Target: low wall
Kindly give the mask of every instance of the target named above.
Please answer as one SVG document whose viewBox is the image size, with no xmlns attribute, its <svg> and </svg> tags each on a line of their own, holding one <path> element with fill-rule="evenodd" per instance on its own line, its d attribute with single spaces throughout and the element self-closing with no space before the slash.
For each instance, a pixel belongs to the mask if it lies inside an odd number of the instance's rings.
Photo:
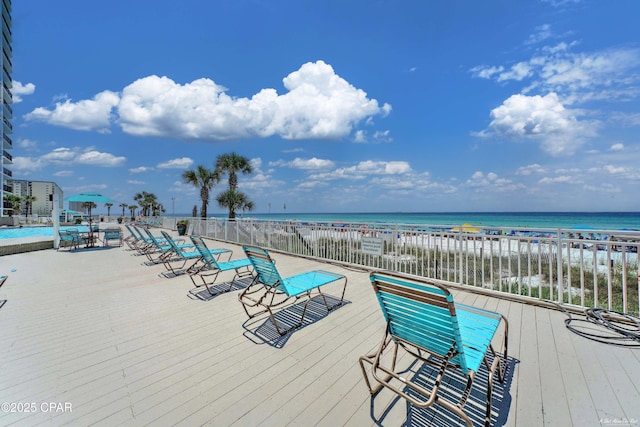
<svg viewBox="0 0 640 427">
<path fill-rule="evenodd" d="M 0 256 L 8 255 L 27 252 L 50 249 L 54 248 L 53 247 L 53 240 L 44 240 L 46 241 L 41 241 L 20 243 L 0 246 Z"/>
<path fill-rule="evenodd" d="M 18 224 L 18 218 L 14 217 L 0 217 L 0 226 L 4 226 L 2 225 L 9 226 L 17 226 Z"/>
</svg>

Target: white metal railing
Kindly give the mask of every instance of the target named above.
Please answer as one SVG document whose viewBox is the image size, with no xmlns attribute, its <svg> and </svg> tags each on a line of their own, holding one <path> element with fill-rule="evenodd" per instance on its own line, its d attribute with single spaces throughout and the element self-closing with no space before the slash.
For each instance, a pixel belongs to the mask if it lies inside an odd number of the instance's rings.
<svg viewBox="0 0 640 427">
<path fill-rule="evenodd" d="M 186 218 L 190 221 L 190 233 L 240 244 L 250 244 L 294 254 L 372 268 L 405 272 L 481 288 L 495 292 L 508 293 L 575 306 L 604 308 L 638 316 L 640 309 L 638 275 L 638 250 L 640 246 L 640 232 L 619 230 L 521 229 L 493 227 L 483 228 L 482 232 L 462 226 L 362 223 L 333 225 L 329 223 L 246 219 L 239 220 Z M 176 218 L 164 218 L 163 227 L 175 228 Z"/>
</svg>

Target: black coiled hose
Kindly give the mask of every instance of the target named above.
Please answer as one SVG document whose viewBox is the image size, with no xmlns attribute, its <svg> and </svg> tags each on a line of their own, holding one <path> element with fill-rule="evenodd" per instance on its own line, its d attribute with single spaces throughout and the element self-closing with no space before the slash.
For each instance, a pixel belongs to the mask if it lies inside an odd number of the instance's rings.
<svg viewBox="0 0 640 427">
<path fill-rule="evenodd" d="M 580 336 L 599 342 L 618 346 L 634 348 L 640 348 L 640 318 L 614 311 L 596 308 L 589 308 L 584 311 L 584 318 L 575 318 L 566 310 L 562 307 L 560 307 L 567 316 L 565 320 L 565 324 L 568 329 Z M 581 326 L 575 324 L 575 322 L 581 322 Z M 590 328 L 593 325 L 598 328 Z"/>
</svg>

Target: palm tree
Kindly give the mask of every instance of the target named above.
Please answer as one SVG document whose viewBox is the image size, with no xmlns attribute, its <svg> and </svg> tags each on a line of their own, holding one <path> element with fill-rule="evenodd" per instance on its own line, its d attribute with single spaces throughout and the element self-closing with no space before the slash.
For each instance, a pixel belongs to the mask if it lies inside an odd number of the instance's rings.
<svg viewBox="0 0 640 427">
<path fill-rule="evenodd" d="M 157 204 L 157 197 L 155 194 L 146 192 L 145 190 L 140 193 L 138 193 L 134 196 L 134 200 L 139 204 L 142 211 L 142 216 L 149 216 L 153 208 L 153 206 Z"/>
<path fill-rule="evenodd" d="M 228 190 L 218 195 L 216 199 L 220 207 L 227 207 L 229 212 L 228 219 L 235 219 L 237 210 L 250 211 L 254 209 L 254 203 L 248 199 L 244 193 L 232 190 Z"/>
<path fill-rule="evenodd" d="M 22 198 L 16 195 L 12 194 L 5 194 L 4 197 L 4 201 L 8 202 L 11 206 L 11 210 L 9 212 L 9 216 L 12 217 L 16 210 L 19 212 L 22 201 Z"/>
<path fill-rule="evenodd" d="M 110 217 L 110 210 L 113 205 L 113 203 L 105 203 L 105 207 L 107 207 L 108 211 L 107 217 Z"/>
<path fill-rule="evenodd" d="M 210 170 L 199 164 L 196 169 L 183 172 L 182 177 L 185 183 L 190 183 L 200 190 L 200 197 L 202 201 L 202 205 L 200 213 L 202 218 L 207 218 L 207 207 L 209 200 L 210 191 L 216 183 L 220 182 L 220 175 L 218 170 Z"/>
<path fill-rule="evenodd" d="M 28 196 L 24 196 L 23 200 L 25 201 L 26 207 L 26 213 L 28 217 L 32 212 L 32 208 L 33 202 L 37 201 L 37 197 L 32 195 L 26 195 Z"/>
<path fill-rule="evenodd" d="M 253 171 L 250 161 L 246 157 L 233 153 L 218 155 L 216 162 L 216 169 L 220 175 L 228 174 L 228 190 L 218 195 L 217 199 L 219 206 L 228 208 L 230 220 L 236 217 L 236 210 L 240 209 L 249 211 L 253 209 L 254 205 L 244 193 L 237 191 L 237 186 L 238 182 L 237 173 L 248 174 L 252 173 Z"/>
<path fill-rule="evenodd" d="M 125 208 L 126 210 L 129 206 L 129 205 L 125 203 L 122 203 L 118 206 L 122 208 L 122 217 L 126 216 L 125 215 Z"/>
<path fill-rule="evenodd" d="M 253 170 L 249 160 L 245 157 L 232 152 L 233 153 L 218 155 L 216 162 L 216 169 L 222 174 L 228 174 L 228 179 L 229 189 L 235 191 L 237 187 L 237 173 L 240 172 L 243 174 L 249 174 L 253 172 Z"/>
<path fill-rule="evenodd" d="M 164 207 L 161 203 L 157 202 L 155 202 L 151 207 L 151 215 L 154 216 L 158 216 L 166 212 L 165 208 Z"/>
<path fill-rule="evenodd" d="M 130 210 L 131 218 L 135 218 L 135 212 L 138 208 L 138 206 L 136 205 L 129 205 L 128 208 Z"/>
</svg>

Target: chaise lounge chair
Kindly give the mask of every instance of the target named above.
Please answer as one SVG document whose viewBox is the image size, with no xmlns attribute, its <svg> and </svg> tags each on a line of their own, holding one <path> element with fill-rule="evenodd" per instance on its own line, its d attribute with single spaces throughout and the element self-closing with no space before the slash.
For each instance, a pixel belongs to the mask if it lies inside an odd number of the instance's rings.
<svg viewBox="0 0 640 427">
<path fill-rule="evenodd" d="M 342 305 L 348 279 L 344 275 L 321 270 L 316 270 L 284 278 L 279 273 L 270 255 L 263 249 L 255 247 L 244 247 L 243 249 L 253 266 L 256 277 L 253 283 L 238 296 L 247 315 L 251 318 L 267 311 L 278 333 L 284 335 L 291 330 L 300 327 L 303 323 L 309 302 L 315 298 L 321 298 L 328 311 Z M 273 313 L 273 309 L 289 302 L 293 302 L 306 297 L 305 305 L 300 320 L 294 325 L 286 329 L 281 329 Z M 341 296 L 337 303 L 330 306 L 325 295 L 321 292 L 321 287 L 341 280 L 345 281 Z M 258 307 L 258 312 L 250 313 L 249 309 L 253 310 Z"/>
<path fill-rule="evenodd" d="M 161 233 L 165 240 L 171 248 L 171 251 L 161 257 L 161 260 L 167 269 L 174 277 L 183 273 L 189 273 L 199 268 L 198 265 L 202 258 L 201 252 L 192 244 L 188 244 L 182 245 L 172 238 L 164 229 Z M 213 249 L 209 252 L 214 255 L 230 252 L 230 249 Z M 181 261 L 183 262 L 179 268 L 175 268 L 172 264 L 172 262 Z M 191 260 L 195 261 L 186 269 L 184 269 L 184 265 Z"/>
<path fill-rule="evenodd" d="M 109 240 L 115 240 L 118 242 L 118 246 L 122 246 L 123 242 L 122 232 L 120 228 L 116 227 L 112 227 L 114 228 L 106 228 L 104 231 L 103 242 L 103 246 L 106 246 L 105 247 L 109 245 Z"/>
<path fill-rule="evenodd" d="M 483 363 L 489 371 L 488 380 L 485 426 L 490 424 L 493 375 L 498 372 L 499 381 L 503 381 L 506 368 L 508 321 L 500 314 L 454 303 L 452 296 L 444 286 L 434 280 L 386 272 L 372 272 L 370 279 L 387 324 L 385 335 L 378 349 L 359 358 L 360 365 L 367 385 L 372 396 L 385 387 L 402 397 L 415 406 L 425 408 L 438 403 L 461 417 L 468 426 L 472 425 L 470 417 L 462 410 L 471 392 L 471 388 L 475 375 Z M 408 377 L 395 366 L 398 359 L 398 349 L 402 349 L 415 359 L 434 365 L 438 370 L 438 375 L 429 389 Z M 454 394 L 460 397 L 458 403 L 450 402 L 440 388 L 451 369 L 458 369 L 466 378 L 466 387 Z M 502 321 L 504 321 L 501 355 L 494 351 L 491 343 Z M 373 388 L 368 373 L 378 383 Z M 371 366 L 369 372 L 365 368 L 365 363 Z M 490 353 L 493 357 L 493 362 L 486 356 Z M 385 355 L 392 353 L 391 360 Z"/>
<path fill-rule="evenodd" d="M 140 254 L 145 254 L 145 252 L 151 248 L 152 242 L 148 241 L 141 233 L 138 229 L 134 229 L 134 227 L 127 224 L 125 226 L 130 234 L 124 240 L 127 245 L 132 249 L 136 251 Z"/>
<path fill-rule="evenodd" d="M 174 246 L 181 250 L 188 248 L 194 248 L 194 244 L 185 244 L 183 239 L 168 239 L 175 244 L 173 247 L 165 237 L 154 236 L 149 229 L 143 228 L 146 234 L 145 241 L 150 242 L 144 253 L 151 262 L 155 264 L 156 263 L 162 262 L 176 256 L 174 252 Z M 142 236 L 142 232 L 138 231 Z"/>
<path fill-rule="evenodd" d="M 253 276 L 251 267 L 252 265 L 250 260 L 246 258 L 236 260 L 218 261 L 213 251 L 208 248 L 201 237 L 191 236 L 191 240 L 201 255 L 202 259 L 201 265 L 196 268 L 192 268 L 189 272 L 190 278 L 196 288 L 204 286 L 212 296 L 232 290 L 234 282 L 240 279 Z M 228 288 L 219 291 L 212 288 L 219 274 L 222 272 L 235 270 L 235 274 L 232 280 L 228 282 Z M 202 284 L 196 283 L 194 277 L 200 277 Z M 232 251 L 224 249 L 229 253 L 229 259 L 230 259 Z"/>
</svg>

